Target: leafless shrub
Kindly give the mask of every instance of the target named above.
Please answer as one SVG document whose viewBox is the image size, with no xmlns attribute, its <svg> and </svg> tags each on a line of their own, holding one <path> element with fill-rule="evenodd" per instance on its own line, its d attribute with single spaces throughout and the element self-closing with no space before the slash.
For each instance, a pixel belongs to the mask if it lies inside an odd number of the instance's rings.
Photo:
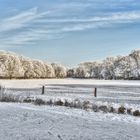
<svg viewBox="0 0 140 140">
<path fill-rule="evenodd" d="M 81 101 L 76 99 L 74 102 L 74 108 L 81 108 L 81 110 L 83 105 L 82 102 L 79 102 Z"/>
<path fill-rule="evenodd" d="M 124 114 L 126 109 L 126 108 L 122 106 L 118 108 L 118 113 L 120 114 Z"/>
<path fill-rule="evenodd" d="M 83 104 L 83 109 L 87 110 L 88 109 L 90 108 L 90 102 L 88 101 L 84 101 Z"/>
<path fill-rule="evenodd" d="M 74 101 L 73 103 L 72 101 L 68 103 L 69 107 L 74 108 Z"/>
<path fill-rule="evenodd" d="M 56 101 L 55 100 L 54 105 L 63 106 L 64 103 L 63 103 L 60 99 Z"/>
<path fill-rule="evenodd" d="M 140 116 L 140 111 L 139 110 L 135 110 L 133 113 L 133 116 Z"/>
<path fill-rule="evenodd" d="M 50 98 L 50 100 L 46 102 L 46 105 L 52 105 L 53 103 L 53 102 Z"/>
<path fill-rule="evenodd" d="M 132 114 L 132 108 L 127 108 L 127 114 Z"/>
<path fill-rule="evenodd" d="M 70 104 L 67 99 L 66 101 L 65 99 L 64 106 L 68 107 L 69 105 L 70 107 Z"/>
<path fill-rule="evenodd" d="M 29 97 L 26 98 L 22 101 L 25 103 L 30 103 L 34 101 L 34 100 Z"/>
<path fill-rule="evenodd" d="M 115 111 L 116 110 L 112 107 L 110 107 L 109 110 L 110 113 L 114 113 Z"/>
<path fill-rule="evenodd" d="M 36 100 L 35 98 L 34 104 L 37 105 L 45 105 L 45 101 L 39 98 L 37 98 Z"/>
<path fill-rule="evenodd" d="M 99 110 L 100 110 L 107 113 L 108 111 L 109 113 L 109 110 L 107 106 L 99 106 Z"/>
<path fill-rule="evenodd" d="M 99 110 L 97 105 L 93 104 L 92 107 L 92 108 L 94 112 L 98 112 L 98 110 Z"/>
</svg>

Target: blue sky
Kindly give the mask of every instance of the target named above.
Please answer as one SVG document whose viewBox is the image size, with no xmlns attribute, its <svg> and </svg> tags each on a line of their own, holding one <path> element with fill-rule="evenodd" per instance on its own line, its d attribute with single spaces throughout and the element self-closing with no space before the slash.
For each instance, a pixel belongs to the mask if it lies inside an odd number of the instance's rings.
<svg viewBox="0 0 140 140">
<path fill-rule="evenodd" d="M 123 55 L 129 54 L 132 50 L 136 49 L 140 49 L 140 0 L 23 0 L 25 1 L 17 0 L 0 0 L 0 49 L 3 50 L 13 51 L 20 54 L 36 59 L 40 59 L 45 60 L 51 62 L 56 62 L 61 63 L 67 66 L 73 66 L 81 62 L 88 61 L 101 60 L 108 56 Z"/>
</svg>

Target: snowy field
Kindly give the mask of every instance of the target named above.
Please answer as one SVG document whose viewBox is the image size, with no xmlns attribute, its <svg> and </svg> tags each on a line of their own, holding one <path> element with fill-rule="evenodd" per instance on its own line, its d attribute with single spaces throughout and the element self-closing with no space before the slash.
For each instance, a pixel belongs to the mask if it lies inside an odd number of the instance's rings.
<svg viewBox="0 0 140 140">
<path fill-rule="evenodd" d="M 32 88 L 39 87 L 45 84 L 47 85 L 48 84 L 75 84 L 92 85 L 94 84 L 99 85 L 110 85 L 114 86 L 112 85 L 118 86 L 127 85 L 131 85 L 132 87 L 135 86 L 140 86 L 140 81 L 138 80 L 133 80 L 129 81 L 125 80 L 100 80 L 84 79 L 70 79 L 72 78 L 68 79 L 69 78 L 65 79 L 37 79 L 21 80 L 0 80 L 0 83 L 6 86 L 6 87 L 25 88 Z"/>
<path fill-rule="evenodd" d="M 4 103 L 0 103 L 0 139 L 5 140 L 70 140 L 130 140 L 139 140 L 140 136 L 140 118 L 128 115 L 124 115 L 99 112 L 95 113 L 91 111 L 86 111 L 78 109 L 73 109 L 64 107 L 44 106 L 37 106 L 30 104 Z M 86 80 L 60 79 L 45 79 L 41 80 L 0 80 L 1 84 L 6 87 L 6 93 L 13 94 L 20 96 L 27 96 L 35 98 L 37 97 L 41 98 L 45 100 L 52 99 L 66 99 L 71 100 L 78 99 L 83 101 L 87 101 L 94 102 L 97 104 L 101 104 L 117 106 L 123 105 L 129 107 L 140 110 L 140 88 L 138 88 L 140 85 L 140 81 L 120 81 Z M 72 85 L 70 84 L 91 85 L 111 85 L 111 87 L 98 88 L 98 95 L 96 99 L 93 95 L 94 88 L 81 86 L 77 87 L 54 86 L 51 84 L 67 84 Z M 45 94 L 41 96 L 41 89 L 42 85 L 48 85 L 45 89 Z M 122 85 L 126 87 L 124 89 Z M 137 88 L 134 87 L 137 86 Z"/>
<path fill-rule="evenodd" d="M 90 112 L 82 110 L 73 109 L 62 107 L 39 106 L 36 106 L 29 104 L 3 103 L 0 103 L 0 139 L 3 140 L 139 140 L 140 136 L 140 119 L 137 117 L 123 115 L 111 114 L 107 114 Z"/>
</svg>

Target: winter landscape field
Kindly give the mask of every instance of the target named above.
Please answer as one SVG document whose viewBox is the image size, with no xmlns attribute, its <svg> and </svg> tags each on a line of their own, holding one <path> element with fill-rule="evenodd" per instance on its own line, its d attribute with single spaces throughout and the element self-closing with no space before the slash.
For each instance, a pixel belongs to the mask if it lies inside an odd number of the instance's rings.
<svg viewBox="0 0 140 140">
<path fill-rule="evenodd" d="M 140 0 L 0 0 L 0 140 L 140 140 Z"/>
<path fill-rule="evenodd" d="M 81 140 L 106 140 L 110 139 L 121 140 L 139 140 L 140 136 L 140 120 L 139 116 L 130 115 L 126 113 L 122 114 L 99 111 L 95 112 L 91 110 L 87 110 L 68 107 L 52 105 L 43 105 L 39 106 L 31 103 L 6 103 L 0 102 L 0 138 L 6 140 L 14 139 L 15 140 Z M 115 108 L 122 106 L 126 108 L 130 108 L 133 110 L 140 110 L 140 88 L 138 88 L 140 85 L 140 81 L 120 81 L 98 80 L 94 80 L 66 79 L 43 79 L 38 80 L 0 80 L 1 85 L 5 86 L 5 93 L 10 95 L 14 95 L 20 98 L 28 97 L 33 98 L 39 98 L 45 100 L 57 100 L 61 99 L 62 101 L 66 100 L 71 101 L 77 100 L 82 101 L 89 101 L 99 106 L 111 106 Z M 97 92 L 97 97 L 94 97 L 94 86 L 91 85 L 98 85 Z M 42 85 L 46 85 L 44 95 L 41 94 L 42 90 Z M 73 87 L 72 85 L 82 85 L 77 87 Z M 106 85 L 112 85 L 109 87 L 101 87 Z M 59 84 L 56 86 L 52 85 Z"/>
</svg>

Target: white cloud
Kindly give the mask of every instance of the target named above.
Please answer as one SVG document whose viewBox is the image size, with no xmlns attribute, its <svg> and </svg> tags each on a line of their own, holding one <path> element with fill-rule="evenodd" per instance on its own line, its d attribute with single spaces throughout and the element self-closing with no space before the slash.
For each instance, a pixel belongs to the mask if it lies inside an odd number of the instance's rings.
<svg viewBox="0 0 140 140">
<path fill-rule="evenodd" d="M 36 44 L 37 41 L 50 40 L 59 39 L 63 37 L 63 35 L 57 34 L 53 35 L 55 34 L 49 34 L 46 29 L 33 29 L 35 30 L 30 30 L 19 33 L 16 34 L 10 37 L 5 38 L 1 39 L 1 46 L 6 46 L 8 47 L 13 46 L 17 46 L 19 47 L 23 45 L 27 45 Z"/>
<path fill-rule="evenodd" d="M 7 31 L 9 31 L 21 28 L 26 26 L 31 23 L 35 20 L 41 18 L 50 12 L 38 13 L 38 12 L 37 8 L 33 8 L 31 9 L 30 9 L 26 11 L 20 13 L 15 16 L 10 17 L 2 20 L 0 23 L 0 32 Z"/>
<path fill-rule="evenodd" d="M 63 24 L 61 28 L 60 28 L 48 30 L 48 33 L 62 33 L 67 32 L 80 31 L 93 28 L 108 27 L 111 25 L 116 24 L 132 23 L 133 22 L 140 21 L 140 12 L 126 12 L 120 13 L 121 12 L 113 14 L 107 16 L 97 17 L 90 18 L 84 19 L 76 19 L 78 18 L 72 19 L 54 19 L 43 21 L 41 22 L 51 23 L 55 23 L 59 24 L 66 23 L 64 26 Z"/>
<path fill-rule="evenodd" d="M 121 14 L 121 12 L 110 14 L 106 16 L 99 16 L 84 18 L 64 18 L 54 19 L 56 18 L 52 19 L 46 19 L 36 20 L 36 22 L 41 23 L 73 23 L 86 22 L 84 23 L 89 22 L 95 22 L 108 21 L 127 20 L 140 20 L 140 12 L 135 12 L 136 11 L 132 12 L 122 12 Z"/>
</svg>

